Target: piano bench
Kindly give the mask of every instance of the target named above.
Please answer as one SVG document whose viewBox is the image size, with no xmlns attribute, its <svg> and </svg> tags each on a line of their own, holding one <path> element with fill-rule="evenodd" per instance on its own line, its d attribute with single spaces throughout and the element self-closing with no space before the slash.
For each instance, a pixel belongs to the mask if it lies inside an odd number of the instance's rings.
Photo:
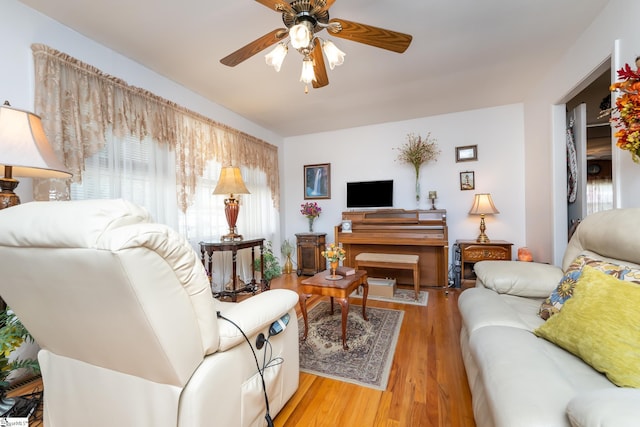
<svg viewBox="0 0 640 427">
<path fill-rule="evenodd" d="M 369 253 L 360 253 L 355 258 L 355 263 L 354 268 L 357 270 L 364 267 L 392 269 L 404 269 L 413 271 L 413 275 L 415 295 L 415 299 L 418 300 L 419 296 L 420 280 L 419 259 L 419 255 L 403 254 Z"/>
</svg>

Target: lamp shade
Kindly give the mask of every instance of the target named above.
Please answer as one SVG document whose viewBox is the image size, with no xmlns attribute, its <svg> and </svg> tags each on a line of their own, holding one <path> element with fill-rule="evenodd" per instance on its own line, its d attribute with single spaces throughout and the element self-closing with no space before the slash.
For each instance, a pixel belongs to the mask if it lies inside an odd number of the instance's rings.
<svg viewBox="0 0 640 427">
<path fill-rule="evenodd" d="M 304 84 L 309 84 L 316 79 L 313 67 L 313 62 L 309 56 L 304 58 L 302 65 L 302 69 L 300 79 L 300 81 L 306 83 Z"/>
<path fill-rule="evenodd" d="M 280 71 L 282 64 L 288 52 L 288 48 L 286 44 L 282 43 L 278 43 L 276 47 L 269 53 L 265 57 L 266 62 L 268 66 L 273 66 L 277 73 Z"/>
<path fill-rule="evenodd" d="M 490 193 L 482 193 L 480 194 L 476 194 L 474 200 L 473 204 L 468 214 L 484 215 L 489 214 L 496 214 L 500 213 L 495 206 L 491 197 Z"/>
<path fill-rule="evenodd" d="M 3 104 L 0 108 L 0 168 L 6 166 L 11 168 L 13 176 L 49 178 L 66 178 L 71 176 L 54 152 L 47 139 L 39 116 L 29 112 L 16 109 Z"/>
<path fill-rule="evenodd" d="M 289 33 L 290 38 L 292 46 L 296 49 L 301 49 L 309 47 L 313 36 L 313 27 L 309 21 L 305 20 L 295 25 L 290 28 Z"/>
<path fill-rule="evenodd" d="M 328 40 L 323 43 L 323 50 L 326 55 L 329 62 L 330 68 L 332 70 L 337 66 L 342 65 L 344 61 L 345 53 L 340 50 L 333 42 Z"/>
<path fill-rule="evenodd" d="M 230 167 L 223 167 L 221 171 L 218 183 L 212 194 L 250 194 L 243 181 L 240 169 L 237 167 L 228 166 Z"/>
</svg>

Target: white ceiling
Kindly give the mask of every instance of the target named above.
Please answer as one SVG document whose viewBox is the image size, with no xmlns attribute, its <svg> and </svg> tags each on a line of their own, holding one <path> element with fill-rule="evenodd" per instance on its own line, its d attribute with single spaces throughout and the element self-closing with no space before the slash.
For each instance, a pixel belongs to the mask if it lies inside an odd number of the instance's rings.
<svg viewBox="0 0 640 427">
<path fill-rule="evenodd" d="M 276 28 L 283 27 L 281 15 L 252 0 L 20 0 L 25 4 L 207 98 L 284 137 L 519 102 L 532 85 L 579 36 L 610 0 L 337 0 L 330 10 L 330 18 L 340 18 L 411 34 L 414 40 L 404 55 L 328 36 L 325 30 L 318 35 L 331 39 L 347 54 L 344 65 L 328 71 L 330 86 L 304 93 L 304 84 L 298 81 L 302 58 L 294 49 L 290 51 L 279 74 L 265 64 L 264 55 L 269 48 L 232 69 L 219 63 L 221 58 Z M 63 51 L 65 46 L 51 46 Z"/>
</svg>

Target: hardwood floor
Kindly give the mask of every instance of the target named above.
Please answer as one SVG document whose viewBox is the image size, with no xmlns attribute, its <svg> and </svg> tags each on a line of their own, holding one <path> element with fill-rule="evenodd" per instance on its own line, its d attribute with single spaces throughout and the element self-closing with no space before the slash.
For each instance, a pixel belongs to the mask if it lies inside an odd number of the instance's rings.
<svg viewBox="0 0 640 427">
<path fill-rule="evenodd" d="M 402 309 L 405 313 L 386 392 L 301 372 L 299 389 L 274 420 L 276 427 L 309 426 L 367 426 L 474 427 L 471 399 L 459 346 L 460 317 L 456 306 L 460 290 L 450 290 L 447 296 L 442 289 L 428 289 L 429 299 L 427 307 L 368 300 L 367 306 Z M 297 290 L 298 281 L 304 279 L 292 274 L 275 279 L 271 284 L 272 288 L 286 288 Z M 360 302 L 354 299 L 354 305 Z"/>
<path fill-rule="evenodd" d="M 305 373 L 300 373 L 300 382 L 298 390 L 274 420 L 275 427 L 314 426 L 367 427 L 371 426 L 408 427 L 475 427 L 473 418 L 470 394 L 461 357 L 459 343 L 460 319 L 457 307 L 459 290 L 449 290 L 448 297 L 441 289 L 429 289 L 428 307 L 391 303 L 369 300 L 367 306 L 402 309 L 405 313 L 386 392 Z M 296 290 L 298 281 L 306 278 L 291 274 L 272 280 L 271 288 L 287 288 Z M 41 380 L 37 380 L 11 394 L 20 395 L 42 386 Z M 31 426 L 41 426 L 41 421 L 32 420 Z M 313 296 L 309 301 L 311 307 L 319 298 Z M 359 304 L 359 300 L 354 300 L 353 305 Z"/>
</svg>

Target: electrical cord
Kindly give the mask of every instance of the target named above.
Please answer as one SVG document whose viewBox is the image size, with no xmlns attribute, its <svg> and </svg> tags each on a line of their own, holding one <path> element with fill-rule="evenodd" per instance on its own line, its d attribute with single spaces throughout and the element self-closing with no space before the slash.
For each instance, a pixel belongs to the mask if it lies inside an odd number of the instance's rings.
<svg viewBox="0 0 640 427">
<path fill-rule="evenodd" d="M 270 356 L 268 364 L 266 361 L 268 359 L 266 358 L 267 348 L 265 348 L 263 358 L 263 367 L 261 369 L 254 349 L 249 339 L 241 328 L 234 322 L 232 320 L 225 317 L 218 311 L 216 313 L 218 318 L 225 320 L 237 328 L 243 336 L 252 352 L 261 380 L 265 399 L 266 411 L 265 419 L 268 427 L 274 427 L 273 421 L 270 415 L 269 403 L 264 376 L 264 370 L 268 367 L 277 366 L 285 361 L 280 357 L 273 359 L 271 358 L 273 350 L 269 339 L 272 335 L 270 332 L 266 340 L 261 332 L 259 339 L 261 335 L 264 344 L 268 344 Z"/>
</svg>

